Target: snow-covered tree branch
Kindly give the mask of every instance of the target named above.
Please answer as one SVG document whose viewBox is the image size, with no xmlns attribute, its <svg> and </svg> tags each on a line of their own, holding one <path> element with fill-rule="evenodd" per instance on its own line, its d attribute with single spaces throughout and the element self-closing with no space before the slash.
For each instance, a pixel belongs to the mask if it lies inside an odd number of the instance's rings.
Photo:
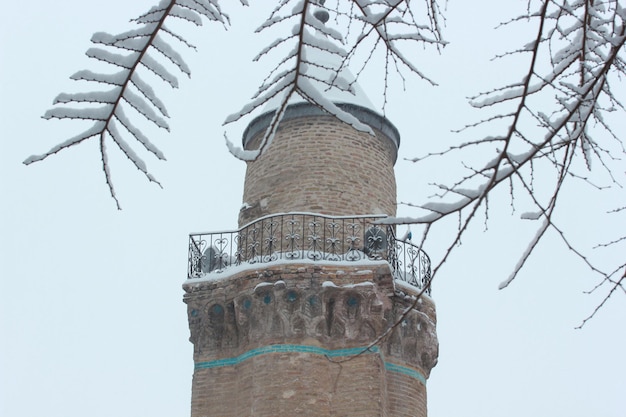
<svg viewBox="0 0 626 417">
<path fill-rule="evenodd" d="M 279 48 L 284 49 L 285 55 L 276 60 L 277 64 L 267 76 L 250 102 L 239 111 L 228 117 L 225 124 L 236 121 L 265 105 L 271 100 L 277 100 L 276 111 L 257 151 L 244 151 L 237 149 L 227 140 L 227 144 L 234 155 L 245 160 L 256 159 L 269 145 L 287 106 L 294 96 L 298 96 L 318 106 L 358 130 L 373 133 L 370 128 L 352 115 L 337 106 L 325 96 L 334 90 L 354 94 L 355 78 L 345 75 L 344 70 L 351 66 L 357 66 L 361 69 L 370 63 L 371 54 L 380 46 L 385 49 L 386 63 L 393 62 L 396 68 L 401 64 L 414 74 L 433 83 L 403 54 L 401 44 L 405 42 L 441 46 L 445 44 L 441 38 L 439 23 L 439 11 L 435 3 L 424 2 L 427 19 L 421 25 L 416 19 L 410 1 L 336 1 L 333 7 L 327 6 L 325 1 L 301 0 L 286 0 L 279 3 L 270 16 L 256 31 L 261 31 L 280 26 L 284 35 L 266 47 L 256 56 L 255 61 L 271 54 L 279 55 Z M 331 13 L 341 21 L 341 31 L 326 25 Z M 361 62 L 355 63 L 361 55 L 366 57 Z"/>
<path fill-rule="evenodd" d="M 450 157 L 456 160 L 465 158 L 463 152 L 469 150 L 492 156 L 481 166 L 469 168 L 468 174 L 453 184 L 438 184 L 441 194 L 438 201 L 431 201 L 420 206 L 426 213 L 404 222 L 432 225 L 448 217 L 460 219 L 458 232 L 451 242 L 445 254 L 433 270 L 435 274 L 461 240 L 470 224 L 486 210 L 489 198 L 497 188 L 508 187 L 515 200 L 529 202 L 521 218 L 538 222 L 535 234 L 507 279 L 501 284 L 501 288 L 507 287 L 518 274 L 548 230 L 553 230 L 571 252 L 577 255 L 602 281 L 593 291 L 606 286 L 605 297 L 601 305 L 617 291 L 626 292 L 624 273 L 626 258 L 616 259 L 614 265 L 596 265 L 587 254 L 572 244 L 556 218 L 559 210 L 567 211 L 567 207 L 558 207 L 559 198 L 566 182 L 577 181 L 593 187 L 590 175 L 608 183 L 604 187 L 622 187 L 624 169 L 622 159 L 626 153 L 623 140 L 609 122 L 611 113 L 624 111 L 622 92 L 611 87 L 625 75 L 624 56 L 626 13 L 619 1 L 578 0 L 572 1 L 546 1 L 531 2 L 527 15 L 514 17 L 508 24 L 524 24 L 535 29 L 535 36 L 525 46 L 502 55 L 501 59 L 513 54 L 527 56 L 528 69 L 517 83 L 495 88 L 471 98 L 472 106 L 492 111 L 485 120 L 468 127 L 466 133 L 477 127 L 490 128 L 494 133 L 427 156 Z M 619 236 L 608 245 L 623 245 L 626 231 L 621 227 L 614 230 Z M 504 131 L 497 131 L 504 120 L 506 124 Z M 418 163 L 425 157 L 412 159 Z"/>
<path fill-rule="evenodd" d="M 101 32 L 95 33 L 90 41 L 108 48 L 94 47 L 85 52 L 89 57 L 117 67 L 120 71 L 113 73 L 98 73 L 87 70 L 78 71 L 70 78 L 106 85 L 110 90 L 70 94 L 62 93 L 54 100 L 54 104 L 80 104 L 74 107 L 56 107 L 46 112 L 44 118 L 92 120 L 94 124 L 87 130 L 55 146 L 44 154 L 31 156 L 23 162 L 27 165 L 44 159 L 51 155 L 92 138 L 97 137 L 106 184 L 119 210 L 120 205 L 112 182 L 107 145 L 109 139 L 150 181 L 160 184 L 149 172 L 146 164 L 126 140 L 128 135 L 159 159 L 165 159 L 164 155 L 140 129 L 124 109 L 130 109 L 158 127 L 169 130 L 169 126 L 165 118 L 169 117 L 164 104 L 157 96 L 153 88 L 141 76 L 142 71 L 149 71 L 173 88 L 178 88 L 178 79 L 161 61 L 169 61 L 181 72 L 189 76 L 190 70 L 180 54 L 171 46 L 171 42 L 194 48 L 180 35 L 164 24 L 169 19 L 180 19 L 201 27 L 203 18 L 226 24 L 229 18 L 220 8 L 217 0 L 161 0 L 159 4 L 133 20 L 140 28 L 113 35 Z M 95 107 L 82 107 L 87 102 Z M 124 54 L 113 52 L 120 49 Z"/>
<path fill-rule="evenodd" d="M 444 45 L 440 35 L 439 12 L 436 3 L 425 1 L 424 23 L 418 23 L 409 1 L 374 1 L 360 0 L 336 1 L 333 6 L 326 6 L 323 0 L 284 0 L 279 2 L 267 20 L 258 28 L 257 32 L 279 27 L 284 34 L 261 51 L 255 60 L 271 55 L 277 55 L 287 47 L 286 55 L 277 60 L 276 66 L 262 83 L 250 103 L 240 111 L 227 118 L 226 123 L 233 122 L 263 106 L 271 99 L 279 100 L 278 109 L 259 150 L 255 152 L 238 150 L 226 140 L 234 155 L 246 160 L 257 157 L 270 142 L 290 99 L 299 96 L 313 103 L 360 130 L 371 132 L 369 128 L 325 98 L 325 92 L 332 89 L 352 93 L 356 79 L 345 79 L 340 72 L 365 49 L 385 47 L 387 60 L 427 79 L 402 52 L 402 43 Z M 176 44 L 195 49 L 186 38 L 166 25 L 167 19 L 179 19 L 201 27 L 203 19 L 227 25 L 230 21 L 217 0 L 162 0 L 156 6 L 132 21 L 141 27 L 118 34 L 98 33 L 93 35 L 92 42 L 108 48 L 93 47 L 86 52 L 89 57 L 117 67 L 120 71 L 113 73 L 98 73 L 88 70 L 80 70 L 70 78 L 108 85 L 110 90 L 58 95 L 53 104 L 69 104 L 74 106 L 55 107 L 44 114 L 44 118 L 92 120 L 94 124 L 83 132 L 60 143 L 42 155 L 33 155 L 23 162 L 28 165 L 92 138 L 98 139 L 105 180 L 111 195 L 119 207 L 110 169 L 108 144 L 112 143 L 151 181 L 160 185 L 147 168 L 146 164 L 125 137 L 129 136 L 159 159 L 166 158 L 134 121 L 136 117 L 142 118 L 163 129 L 169 130 L 167 109 L 151 85 L 142 78 L 141 73 L 148 71 L 173 88 L 178 88 L 178 80 L 167 65 L 189 76 L 190 69 L 177 50 Z M 331 12 L 342 22 L 343 31 L 324 25 Z M 371 52 L 361 64 L 361 68 L 370 62 Z M 121 50 L 127 54 L 118 54 L 114 50 Z"/>
</svg>

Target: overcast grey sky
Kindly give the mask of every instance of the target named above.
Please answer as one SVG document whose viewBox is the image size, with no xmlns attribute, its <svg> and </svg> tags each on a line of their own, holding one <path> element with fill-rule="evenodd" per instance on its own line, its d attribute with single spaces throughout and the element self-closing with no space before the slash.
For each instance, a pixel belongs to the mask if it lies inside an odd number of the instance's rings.
<svg viewBox="0 0 626 417">
<path fill-rule="evenodd" d="M 255 64 L 249 62 L 263 44 L 250 30 L 262 21 L 265 11 L 232 6 L 233 29 L 188 27 L 189 36 L 200 50 L 183 54 L 192 68 L 192 80 L 181 79 L 181 89 L 171 92 L 165 84 L 158 89 L 171 114 L 172 133 L 148 132 L 169 158 L 166 163 L 146 159 L 151 169 L 165 187 L 164 191 L 149 183 L 117 153 L 111 160 L 113 176 L 124 211 L 117 211 L 105 185 L 96 144 L 88 143 L 27 168 L 20 161 L 80 132 L 81 126 L 71 122 L 47 121 L 40 118 L 60 91 L 81 91 L 67 76 L 80 69 L 93 67 L 84 54 L 93 31 L 117 32 L 132 27 L 127 22 L 154 3 L 150 0 L 121 1 L 37 0 L 26 2 L 4 2 L 0 28 L 0 196 L 0 415 L 14 417 L 112 417 L 165 417 L 189 415 L 193 363 L 181 286 L 186 276 L 188 232 L 234 229 L 241 201 L 245 165 L 231 157 L 224 146 L 222 120 L 245 104 L 267 72 L 269 63 Z M 533 230 L 513 216 L 505 193 L 492 203 L 488 232 L 477 223 L 434 283 L 433 296 L 437 305 L 440 357 L 428 383 L 429 416 L 514 417 L 623 417 L 626 413 L 626 331 L 626 302 L 621 294 L 582 330 L 573 330 L 600 299 L 582 294 L 596 283 L 582 264 L 549 235 L 517 281 L 503 292 L 496 289 L 516 262 Z M 488 60 L 511 42 L 512 32 L 493 32 L 493 27 L 508 16 L 507 7 L 524 7 L 525 1 L 448 2 L 446 39 L 452 43 L 442 55 L 421 55 L 417 62 L 441 84 L 437 89 L 412 79 L 405 90 L 394 89 L 386 113 L 403 136 L 397 167 L 398 201 L 415 201 L 428 194 L 427 184 L 438 176 L 462 173 L 460 165 L 442 165 L 442 160 L 416 167 L 401 158 L 418 156 L 460 139 L 449 131 L 477 118 L 464 99 L 519 69 L 514 61 L 493 68 Z M 569 190 L 562 204 L 569 207 L 562 221 L 574 226 L 576 241 L 591 244 L 614 226 L 609 218 L 599 227 L 584 220 L 623 199 L 623 192 L 607 202 L 589 190 Z M 361 83 L 376 105 L 381 96 L 372 78 Z M 239 138 L 248 120 L 227 128 L 232 141 Z M 453 226 L 439 231 L 442 236 L 454 232 Z M 411 215 L 407 207 L 400 207 L 399 215 Z M 431 242 L 435 254 L 439 241 Z"/>
</svg>

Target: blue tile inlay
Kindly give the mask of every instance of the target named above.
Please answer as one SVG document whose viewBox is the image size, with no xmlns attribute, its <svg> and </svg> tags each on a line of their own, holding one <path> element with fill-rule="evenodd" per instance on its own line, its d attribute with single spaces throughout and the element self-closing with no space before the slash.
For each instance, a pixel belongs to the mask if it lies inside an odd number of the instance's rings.
<svg viewBox="0 0 626 417">
<path fill-rule="evenodd" d="M 387 362 L 385 362 L 385 368 L 386 370 L 403 374 L 418 380 L 424 385 L 426 385 L 426 378 L 419 372 L 413 369 L 399 365 Z"/>
<path fill-rule="evenodd" d="M 236 357 L 196 363 L 194 369 L 206 369 L 237 365 L 242 362 L 256 356 L 272 353 L 308 353 L 333 357 L 340 357 L 361 354 L 366 347 L 361 347 L 332 350 L 314 346 L 285 344 L 283 345 L 270 345 L 250 350 Z M 426 378 L 417 370 L 388 362 L 384 362 L 385 370 L 400 373 L 416 379 L 424 385 L 426 385 Z M 381 351 L 375 346 L 370 348 L 367 353 L 378 353 Z"/>
</svg>

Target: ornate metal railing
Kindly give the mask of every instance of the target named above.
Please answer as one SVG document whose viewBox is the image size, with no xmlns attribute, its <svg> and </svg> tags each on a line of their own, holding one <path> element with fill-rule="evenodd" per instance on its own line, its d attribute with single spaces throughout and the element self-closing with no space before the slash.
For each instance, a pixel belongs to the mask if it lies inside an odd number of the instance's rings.
<svg viewBox="0 0 626 417">
<path fill-rule="evenodd" d="M 430 261 L 426 253 L 410 242 L 397 239 L 395 235 L 395 226 L 377 224 L 384 216 L 329 216 L 311 213 L 288 213 L 263 217 L 235 231 L 190 234 L 188 266 L 188 278 L 198 278 L 210 273 L 220 273 L 231 267 L 245 264 L 266 263 L 281 260 L 300 260 L 342 262 L 353 262 L 366 259 L 373 260 L 387 260 L 390 264 L 395 278 L 422 289 L 430 278 Z"/>
</svg>

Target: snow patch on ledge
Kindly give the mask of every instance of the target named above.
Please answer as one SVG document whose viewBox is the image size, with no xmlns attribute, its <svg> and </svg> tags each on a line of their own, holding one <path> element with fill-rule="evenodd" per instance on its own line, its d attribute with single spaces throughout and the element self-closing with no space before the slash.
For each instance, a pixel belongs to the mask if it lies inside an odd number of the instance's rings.
<svg viewBox="0 0 626 417">
<path fill-rule="evenodd" d="M 405 297 L 411 300 L 415 300 L 415 296 L 422 290 L 420 288 L 408 283 L 408 282 L 397 279 L 394 279 L 394 285 L 397 292 L 400 292 L 405 295 Z M 418 304 L 421 304 L 423 297 L 427 299 L 435 305 L 434 301 L 431 296 L 424 292 L 418 301 Z"/>
<path fill-rule="evenodd" d="M 347 288 L 368 287 L 373 287 L 374 283 L 369 281 L 357 283 L 355 284 L 346 284 L 338 285 L 331 281 L 324 281 L 322 285 L 323 288 L 329 287 L 342 288 Z"/>
<path fill-rule="evenodd" d="M 240 273 L 253 271 L 262 274 L 264 270 L 269 267 L 273 268 L 282 265 L 317 265 L 337 267 L 354 267 L 365 266 L 369 268 L 373 266 L 391 265 L 385 260 L 372 260 L 366 258 L 356 261 L 340 261 L 301 259 L 293 259 L 295 260 L 284 259 L 263 263 L 245 263 L 235 266 L 230 266 L 221 272 L 210 272 L 199 278 L 189 278 L 184 281 L 183 287 L 204 282 L 216 282 L 228 279 L 232 276 Z M 372 269 L 363 270 L 362 274 L 372 273 Z M 362 271 L 359 271 L 355 274 L 358 274 Z"/>
<path fill-rule="evenodd" d="M 256 290 L 258 289 L 269 286 L 274 286 L 274 283 L 270 282 L 261 282 L 255 286 L 254 291 L 258 291 Z"/>
</svg>

